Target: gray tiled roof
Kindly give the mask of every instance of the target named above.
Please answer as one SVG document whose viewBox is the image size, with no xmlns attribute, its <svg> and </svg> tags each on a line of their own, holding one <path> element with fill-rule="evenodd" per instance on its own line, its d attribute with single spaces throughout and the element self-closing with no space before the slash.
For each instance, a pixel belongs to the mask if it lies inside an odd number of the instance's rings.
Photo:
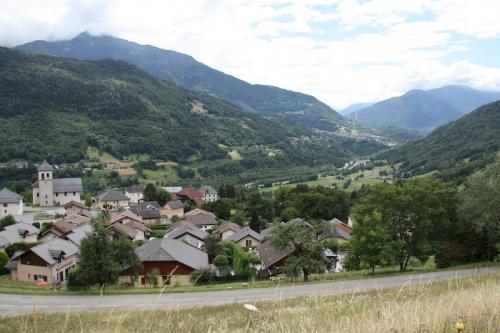
<svg viewBox="0 0 500 333">
<path fill-rule="evenodd" d="M 142 193 L 144 189 L 145 188 L 141 185 L 137 185 L 138 184 L 134 185 L 130 185 L 126 190 L 126 192 L 131 193 Z"/>
<path fill-rule="evenodd" d="M 203 194 L 217 194 L 217 192 L 212 186 L 208 185 L 205 185 L 201 187 L 197 190 Z"/>
<path fill-rule="evenodd" d="M 177 239 L 182 236 L 186 234 L 189 234 L 199 239 L 200 240 L 204 240 L 208 235 L 204 230 L 197 228 L 193 226 L 180 226 L 180 227 L 173 229 L 170 231 L 168 233 L 165 237 L 172 239 Z"/>
<path fill-rule="evenodd" d="M 170 209 L 177 209 L 184 208 L 185 206 L 185 204 L 180 200 L 175 200 L 167 202 L 168 207 L 170 207 Z"/>
<path fill-rule="evenodd" d="M 0 204 L 9 203 L 19 203 L 22 198 L 21 196 L 16 193 L 13 192 L 6 188 L 3 188 L 0 192 Z"/>
<path fill-rule="evenodd" d="M 81 178 L 57 178 L 53 180 L 53 193 L 70 192 L 82 192 L 83 190 L 82 182 Z"/>
<path fill-rule="evenodd" d="M 45 160 L 39 165 L 38 170 L 39 171 L 53 171 L 53 167 Z"/>
<path fill-rule="evenodd" d="M 93 228 L 92 225 L 88 224 L 84 224 L 80 225 L 71 231 L 66 237 L 67 238 L 75 244 L 80 247 L 81 245 L 81 241 L 84 239 L 88 238 L 91 233 L 93 232 Z"/>
<path fill-rule="evenodd" d="M 227 238 L 227 240 L 231 240 L 237 242 L 246 237 L 249 236 L 255 239 L 260 242 L 262 240 L 262 236 L 260 234 L 248 227 L 244 227 L 234 234 Z"/>
<path fill-rule="evenodd" d="M 19 233 L 22 233 L 26 231 L 31 235 L 32 234 L 38 234 L 40 230 L 31 224 L 22 222 L 17 222 L 17 223 L 5 227 L 4 229 L 7 230 L 11 230 L 15 231 Z"/>
<path fill-rule="evenodd" d="M 208 257 L 206 253 L 194 247 L 184 243 L 178 240 L 166 238 L 158 239 L 150 241 L 136 249 L 136 253 L 142 262 L 153 261 L 178 261 L 178 262 L 195 269 L 203 268 L 208 266 Z"/>
<path fill-rule="evenodd" d="M 127 200 L 128 202 L 128 197 L 127 197 L 122 193 L 116 190 L 111 190 L 107 192 L 102 194 L 97 197 L 100 201 L 122 201 Z"/>
<path fill-rule="evenodd" d="M 51 265 L 55 264 L 56 262 L 51 253 L 54 253 L 54 251 L 60 251 L 64 252 L 63 257 L 68 257 L 76 254 L 79 250 L 78 246 L 71 242 L 63 239 L 56 238 L 44 243 L 43 243 L 32 248 L 30 250 Z"/>
</svg>

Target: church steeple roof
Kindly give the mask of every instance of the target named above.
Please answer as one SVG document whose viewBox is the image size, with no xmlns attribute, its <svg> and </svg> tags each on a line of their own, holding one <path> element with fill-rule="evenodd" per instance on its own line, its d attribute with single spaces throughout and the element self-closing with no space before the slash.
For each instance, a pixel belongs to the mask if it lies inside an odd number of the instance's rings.
<svg viewBox="0 0 500 333">
<path fill-rule="evenodd" d="M 45 160 L 39 165 L 38 170 L 39 171 L 53 171 L 53 167 Z"/>
</svg>

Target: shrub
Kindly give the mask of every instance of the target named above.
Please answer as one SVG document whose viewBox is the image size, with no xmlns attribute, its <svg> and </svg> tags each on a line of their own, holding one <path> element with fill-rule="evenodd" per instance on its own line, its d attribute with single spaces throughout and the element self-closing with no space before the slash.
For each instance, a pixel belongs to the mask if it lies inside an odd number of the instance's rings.
<svg viewBox="0 0 500 333">
<path fill-rule="evenodd" d="M 75 267 L 69 270 L 68 274 L 67 289 L 70 290 L 86 290 L 87 288 L 86 284 L 81 280 L 78 267 Z"/>
<path fill-rule="evenodd" d="M 422 267 L 423 265 L 422 261 L 420 259 L 413 257 L 412 256 L 409 260 L 409 266 L 414 267 Z"/>
<path fill-rule="evenodd" d="M 191 273 L 190 280 L 194 285 L 206 283 L 211 283 L 213 280 L 214 275 L 212 270 L 209 268 L 202 268 L 197 270 L 196 270 Z"/>
<path fill-rule="evenodd" d="M 160 275 L 160 271 L 158 268 L 154 268 L 151 272 L 147 274 L 147 278 L 148 284 L 149 284 L 153 287 L 157 287 L 158 286 L 158 282 Z"/>
<path fill-rule="evenodd" d="M 214 265 L 219 268 L 228 266 L 229 265 L 229 261 L 227 256 L 223 255 L 218 255 L 214 258 L 213 263 Z"/>
</svg>

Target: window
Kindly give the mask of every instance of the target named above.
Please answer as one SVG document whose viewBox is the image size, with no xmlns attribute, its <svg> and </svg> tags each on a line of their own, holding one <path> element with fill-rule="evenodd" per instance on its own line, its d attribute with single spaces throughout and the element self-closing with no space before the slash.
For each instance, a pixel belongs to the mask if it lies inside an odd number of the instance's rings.
<svg viewBox="0 0 500 333">
<path fill-rule="evenodd" d="M 77 193 L 73 192 L 73 196 L 76 196 L 76 194 Z"/>
<path fill-rule="evenodd" d="M 38 193 L 36 193 L 36 196 L 39 197 L 41 195 Z"/>
<path fill-rule="evenodd" d="M 252 240 L 248 239 L 245 241 L 245 246 L 248 247 L 252 247 Z"/>
<path fill-rule="evenodd" d="M 42 173 L 41 176 L 42 176 L 42 180 L 46 179 L 45 178 L 45 174 Z"/>
<path fill-rule="evenodd" d="M 67 196 L 67 192 L 64 192 L 64 196 L 66 197 Z"/>
<path fill-rule="evenodd" d="M 58 197 L 58 193 L 56 193 L 55 196 Z"/>
<path fill-rule="evenodd" d="M 48 172 L 46 175 L 47 179 L 50 179 L 50 174 Z"/>
<path fill-rule="evenodd" d="M 4 202 L 3 207 L 7 207 L 7 204 L 5 203 Z"/>
</svg>

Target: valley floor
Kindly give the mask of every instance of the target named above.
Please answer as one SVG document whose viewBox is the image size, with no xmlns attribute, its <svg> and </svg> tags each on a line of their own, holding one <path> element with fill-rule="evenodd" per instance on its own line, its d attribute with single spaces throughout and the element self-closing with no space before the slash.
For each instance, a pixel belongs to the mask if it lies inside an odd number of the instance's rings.
<svg viewBox="0 0 500 333">
<path fill-rule="evenodd" d="M 280 297 L 275 297 L 273 301 L 255 303 L 256 311 L 249 310 L 242 304 L 233 304 L 210 307 L 198 307 L 190 309 L 162 310 L 123 310 L 104 312 L 71 312 L 62 310 L 58 313 L 44 314 L 36 311 L 20 316 L 0 319 L 0 332 L 64 332 L 71 331 L 96 332 L 280 332 L 456 332 L 455 327 L 457 320 L 461 320 L 465 328 L 463 332 L 498 332 L 500 328 L 500 273 L 496 272 L 487 275 L 458 278 L 440 282 L 424 281 L 417 283 L 406 284 L 394 289 L 382 289 L 365 292 L 353 292 L 341 295 L 329 296 L 311 296 L 284 300 Z"/>
</svg>

